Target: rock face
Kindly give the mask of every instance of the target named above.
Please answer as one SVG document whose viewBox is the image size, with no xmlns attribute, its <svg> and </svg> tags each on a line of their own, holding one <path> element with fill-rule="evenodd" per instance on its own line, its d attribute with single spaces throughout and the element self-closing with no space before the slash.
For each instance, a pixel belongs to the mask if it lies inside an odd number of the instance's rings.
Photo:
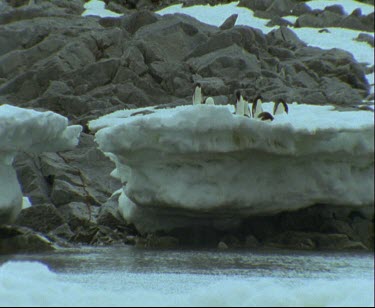
<svg viewBox="0 0 375 308">
<path fill-rule="evenodd" d="M 354 60 L 351 54 L 336 49 L 328 51 L 306 46 L 290 29 L 283 27 L 266 35 L 257 29 L 235 25 L 236 16 L 232 16 L 219 28 L 200 23 L 193 18 L 181 15 L 161 16 L 150 11 L 162 8 L 176 1 L 130 1 L 110 0 L 106 7 L 125 15 L 118 18 L 82 17 L 84 0 L 35 1 L 31 6 L 27 0 L 0 1 L 0 102 L 22 107 L 53 111 L 67 117 L 71 124 L 80 124 L 83 128 L 79 146 L 72 150 L 55 153 L 21 153 L 14 158 L 15 172 L 0 164 L 0 172 L 20 183 L 20 191 L 13 191 L 8 201 L 15 213 L 0 210 L 0 216 L 7 217 L 4 221 L 14 220 L 20 209 L 20 195 L 28 196 L 33 205 L 49 206 L 45 215 L 68 209 L 71 204 L 84 204 L 86 208 L 93 208 L 93 219 L 80 230 L 72 230 L 67 221 L 47 232 L 57 240 L 59 235 L 72 241 L 98 244 L 112 242 L 104 238 L 113 236 L 114 243 L 138 232 L 126 224 L 111 206 L 100 208 L 122 184 L 109 176 L 114 164 L 98 150 L 87 125 L 89 121 L 114 111 L 152 105 L 175 106 L 190 104 L 193 84 L 199 81 L 204 85 L 204 96 L 212 96 L 217 104 L 234 103 L 234 91 L 241 88 L 248 97 L 261 92 L 266 101 L 282 96 L 289 101 L 316 104 L 331 104 L 350 107 L 369 95 L 369 85 L 365 78 L 365 68 Z M 240 1 L 240 5 L 252 5 L 256 15 L 283 17 L 290 10 L 304 20 L 304 15 L 314 14 L 303 2 L 291 1 Z M 357 12 L 347 16 L 341 12 L 340 7 L 333 7 L 319 15 L 335 16 L 342 26 L 367 30 L 373 23 L 373 15 L 363 16 Z M 38 214 L 25 211 L 25 219 L 18 222 L 38 228 L 26 221 Z M 0 190 L 10 191 L 7 182 L 0 186 Z M 186 6 L 198 3 L 190 0 L 182 2 Z M 229 2 L 212 0 L 210 5 Z M 370 42 L 368 37 L 357 38 Z"/>
</svg>

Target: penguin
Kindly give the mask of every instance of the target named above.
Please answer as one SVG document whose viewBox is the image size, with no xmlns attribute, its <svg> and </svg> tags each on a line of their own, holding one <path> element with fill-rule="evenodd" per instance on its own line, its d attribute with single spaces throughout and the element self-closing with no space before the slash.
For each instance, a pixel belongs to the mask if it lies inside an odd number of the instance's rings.
<svg viewBox="0 0 375 308">
<path fill-rule="evenodd" d="M 261 95 L 257 95 L 254 100 L 253 103 L 252 108 L 252 112 L 253 118 L 258 118 L 258 115 L 263 112 L 262 101 L 263 99 Z"/>
<path fill-rule="evenodd" d="M 248 97 L 244 97 L 244 115 L 250 118 L 251 118 L 251 113 L 248 101 Z"/>
<path fill-rule="evenodd" d="M 202 92 L 201 85 L 198 81 L 196 84 L 192 99 L 193 105 L 197 105 L 202 104 Z"/>
<path fill-rule="evenodd" d="M 204 104 L 209 105 L 215 105 L 214 100 L 212 97 L 207 97 L 204 102 Z"/>
<path fill-rule="evenodd" d="M 244 100 L 242 96 L 240 90 L 236 91 L 236 107 L 235 114 L 244 116 Z"/>
<path fill-rule="evenodd" d="M 258 114 L 257 118 L 263 121 L 273 121 L 274 117 L 268 112 L 260 112 L 262 113 Z"/>
<path fill-rule="evenodd" d="M 273 115 L 276 115 L 284 113 L 288 114 L 288 106 L 286 102 L 281 98 L 279 98 L 277 102 L 275 102 L 273 110 Z"/>
</svg>

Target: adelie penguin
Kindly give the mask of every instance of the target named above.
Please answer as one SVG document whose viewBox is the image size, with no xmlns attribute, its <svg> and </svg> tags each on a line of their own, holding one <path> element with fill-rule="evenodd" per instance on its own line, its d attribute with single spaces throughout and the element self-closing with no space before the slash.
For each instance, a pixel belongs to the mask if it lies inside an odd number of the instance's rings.
<svg viewBox="0 0 375 308">
<path fill-rule="evenodd" d="M 281 98 L 276 102 L 275 102 L 273 110 L 273 115 L 283 114 L 284 113 L 288 114 L 288 106 L 286 102 Z"/>
<path fill-rule="evenodd" d="M 214 100 L 212 97 L 208 97 L 204 100 L 204 104 L 209 105 L 215 105 Z"/>
<path fill-rule="evenodd" d="M 269 122 L 274 120 L 274 117 L 268 112 L 262 112 L 256 117 L 259 119 L 263 121 L 267 121 Z"/>
<path fill-rule="evenodd" d="M 252 108 L 252 112 L 253 118 L 258 118 L 258 115 L 262 113 L 263 112 L 263 108 L 262 105 L 263 99 L 261 95 L 257 95 L 254 100 L 253 103 Z"/>
<path fill-rule="evenodd" d="M 240 115 L 244 115 L 244 107 L 245 103 L 240 91 L 236 91 L 236 107 L 235 114 Z"/>
<path fill-rule="evenodd" d="M 244 115 L 250 118 L 251 118 L 251 113 L 248 101 L 248 98 L 246 97 L 244 97 Z"/>
<path fill-rule="evenodd" d="M 202 90 L 200 82 L 196 83 L 193 95 L 192 100 L 193 105 L 197 105 L 202 104 L 203 101 L 202 96 Z"/>
</svg>

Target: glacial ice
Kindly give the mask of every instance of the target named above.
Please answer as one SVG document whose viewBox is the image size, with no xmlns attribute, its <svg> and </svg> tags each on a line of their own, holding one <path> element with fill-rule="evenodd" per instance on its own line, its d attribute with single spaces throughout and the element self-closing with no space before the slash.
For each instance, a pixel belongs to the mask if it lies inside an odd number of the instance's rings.
<svg viewBox="0 0 375 308">
<path fill-rule="evenodd" d="M 90 129 L 96 132 L 95 138 L 101 150 L 112 159 L 117 167 L 113 174 L 120 178 L 124 188 L 119 198 L 119 208 L 127 222 L 133 222 L 141 232 L 164 230 L 192 224 L 210 224 L 223 229 L 233 227 L 246 215 L 265 215 L 300 209 L 318 203 L 330 205 L 363 208 L 373 204 L 374 200 L 374 114 L 370 111 L 338 111 L 332 106 L 317 106 L 293 103 L 289 105 L 289 114 L 277 115 L 273 122 L 263 122 L 259 120 L 233 114 L 235 108 L 230 105 L 222 106 L 192 105 L 166 109 L 160 109 L 152 107 L 119 111 L 89 122 Z M 273 103 L 263 103 L 264 110 L 272 113 Z"/>
<path fill-rule="evenodd" d="M 21 108 L 5 104 L 0 105 L 0 223 L 9 222 L 15 219 L 23 205 L 27 206 L 26 202 L 23 198 L 21 189 L 17 179 L 16 173 L 12 165 L 15 155 L 21 151 L 31 153 L 38 153 L 52 151 L 61 151 L 74 148 L 78 143 L 78 139 L 82 129 L 81 125 L 74 125 L 68 126 L 68 119 L 60 115 L 50 111 L 44 112 Z"/>
</svg>

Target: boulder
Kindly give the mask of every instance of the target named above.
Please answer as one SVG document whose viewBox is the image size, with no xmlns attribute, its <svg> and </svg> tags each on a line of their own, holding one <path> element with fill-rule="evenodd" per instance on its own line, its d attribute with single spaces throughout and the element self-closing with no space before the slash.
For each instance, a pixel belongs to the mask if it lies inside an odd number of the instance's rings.
<svg viewBox="0 0 375 308">
<path fill-rule="evenodd" d="M 62 216 L 56 208 L 51 204 L 38 204 L 22 210 L 18 216 L 15 224 L 26 227 L 39 232 L 46 233 L 55 229 L 60 226 L 65 222 Z"/>
</svg>

